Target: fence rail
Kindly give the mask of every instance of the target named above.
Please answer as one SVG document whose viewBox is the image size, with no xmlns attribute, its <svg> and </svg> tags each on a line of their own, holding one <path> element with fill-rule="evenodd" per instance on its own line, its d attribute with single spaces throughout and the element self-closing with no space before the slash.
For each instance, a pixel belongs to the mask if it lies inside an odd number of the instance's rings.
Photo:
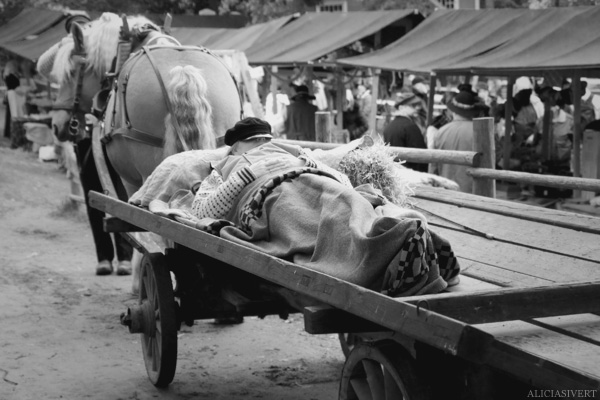
<svg viewBox="0 0 600 400">
<path fill-rule="evenodd" d="M 495 169 L 495 147 L 493 118 L 477 118 L 473 120 L 474 140 L 474 151 L 457 151 L 405 148 L 390 146 L 390 151 L 401 159 L 409 162 L 426 163 L 436 163 L 461 165 L 470 167 L 466 173 L 474 178 L 473 194 L 496 198 L 495 187 L 496 180 L 566 189 L 589 192 L 589 195 L 600 191 L 600 179 L 537 174 Z M 329 143 L 275 139 L 276 142 L 298 145 L 310 149 L 317 149 L 330 150 L 343 145 L 339 143 Z M 317 125 L 317 129 L 332 130 L 331 125 L 326 118 Z M 317 137 L 331 138 L 331 134 L 321 134 L 317 133 Z"/>
</svg>

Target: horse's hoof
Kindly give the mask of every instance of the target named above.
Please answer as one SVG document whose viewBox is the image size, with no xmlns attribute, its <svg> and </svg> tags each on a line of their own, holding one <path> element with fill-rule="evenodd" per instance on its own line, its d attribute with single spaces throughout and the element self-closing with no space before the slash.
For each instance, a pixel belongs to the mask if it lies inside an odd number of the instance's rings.
<svg viewBox="0 0 600 400">
<path fill-rule="evenodd" d="M 104 275 L 108 275 L 112 274 L 113 270 L 112 264 L 111 262 L 107 260 L 103 260 L 98 263 L 96 269 L 96 275 L 100 276 Z"/>
<path fill-rule="evenodd" d="M 131 275 L 132 273 L 132 269 L 131 262 L 129 261 L 119 261 L 118 265 L 117 266 L 117 275 L 123 276 L 126 275 Z"/>
</svg>

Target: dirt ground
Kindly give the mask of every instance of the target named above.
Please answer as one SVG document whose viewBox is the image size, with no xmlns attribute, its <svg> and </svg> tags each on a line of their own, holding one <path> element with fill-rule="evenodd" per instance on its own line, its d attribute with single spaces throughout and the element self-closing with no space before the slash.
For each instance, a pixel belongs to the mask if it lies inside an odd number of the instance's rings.
<svg viewBox="0 0 600 400">
<path fill-rule="evenodd" d="M 146 377 L 139 335 L 132 335 L 119 322 L 119 314 L 137 300 L 130 293 L 131 277 L 95 276 L 95 252 L 83 205 L 74 207 L 68 198 L 70 183 L 55 163 L 40 162 L 35 153 L 9 149 L 7 140 L 1 139 L 0 153 L 0 400 L 55 399 L 229 399 L 335 399 L 344 358 L 336 335 L 311 336 L 304 331 L 301 315 L 295 315 L 285 322 L 277 317 L 247 318 L 243 324 L 232 326 L 215 325 L 210 321 L 197 321 L 195 325 L 180 332 L 177 371 L 173 382 L 167 389 L 157 390 Z"/>
</svg>

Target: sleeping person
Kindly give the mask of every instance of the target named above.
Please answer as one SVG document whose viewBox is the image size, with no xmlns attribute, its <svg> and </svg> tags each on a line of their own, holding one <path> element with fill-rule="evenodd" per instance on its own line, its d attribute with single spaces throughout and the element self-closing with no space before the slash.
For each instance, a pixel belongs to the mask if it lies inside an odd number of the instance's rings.
<svg viewBox="0 0 600 400">
<path fill-rule="evenodd" d="M 211 163 L 211 173 L 199 184 L 191 208 L 194 217 L 230 221 L 233 225 L 223 227 L 219 233 L 221 237 L 254 249 L 383 293 L 395 297 L 439 292 L 458 280 L 459 266 L 448 242 L 428 229 L 425 217 L 416 211 L 400 207 L 390 202 L 369 184 L 354 188 L 344 174 L 314 160 L 300 147 L 271 142 L 271 127 L 267 122 L 256 118 L 245 118 L 225 133 L 225 143 L 231 147 L 226 157 L 220 161 Z"/>
</svg>

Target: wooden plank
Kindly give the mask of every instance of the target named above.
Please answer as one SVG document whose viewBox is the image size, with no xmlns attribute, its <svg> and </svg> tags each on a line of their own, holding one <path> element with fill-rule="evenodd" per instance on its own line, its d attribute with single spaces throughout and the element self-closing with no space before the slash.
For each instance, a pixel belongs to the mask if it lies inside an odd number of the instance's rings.
<svg viewBox="0 0 600 400">
<path fill-rule="evenodd" d="M 557 331 L 567 335 L 578 338 L 600 346 L 600 316 L 592 314 L 574 314 L 554 317 L 538 318 L 531 322 L 548 329 Z"/>
<path fill-rule="evenodd" d="M 354 315 L 345 311 L 330 307 L 316 307 L 305 307 L 303 312 L 304 316 L 304 324 L 306 332 L 313 334 L 348 333 L 371 332 L 389 331 L 389 329 Z"/>
<path fill-rule="evenodd" d="M 499 269 L 515 272 L 535 278 L 558 283 L 589 281 L 600 280 L 600 265 L 596 262 L 548 252 L 532 248 L 522 247 L 496 240 L 491 240 L 480 236 L 436 226 L 435 231 L 449 241 L 456 256 L 460 259 L 472 260 Z M 514 286 L 509 281 L 508 286 Z"/>
<path fill-rule="evenodd" d="M 500 286 L 480 280 L 476 278 L 468 276 L 464 274 L 460 276 L 460 282 L 458 285 L 452 286 L 446 289 L 446 291 L 452 293 L 456 293 L 460 292 L 463 293 L 481 291 L 488 291 L 494 289 L 501 287 Z"/>
<path fill-rule="evenodd" d="M 501 370 L 510 371 L 515 376 L 542 388 L 595 390 L 600 389 L 600 347 L 521 321 L 511 321 L 507 322 L 476 325 L 475 327 L 494 336 L 496 342 L 486 350 L 484 358 L 486 363 Z"/>
<path fill-rule="evenodd" d="M 600 246 L 598 246 L 598 237 L 589 233 L 551 225 L 540 222 L 526 220 L 519 218 L 478 211 L 456 205 L 438 202 L 433 200 L 419 199 L 415 207 L 418 211 L 422 211 L 433 226 L 441 225 L 450 229 L 459 229 L 465 231 L 472 229 L 488 234 L 493 235 L 495 239 L 517 245 L 571 256 L 592 261 L 600 262 Z"/>
<path fill-rule="evenodd" d="M 600 282 L 586 282 L 577 284 L 558 285 L 530 288 L 513 288 L 496 289 L 483 292 L 461 293 L 445 293 L 434 295 L 413 296 L 405 300 L 405 302 L 417 305 L 420 310 L 425 309 L 471 324 L 476 324 L 492 322 L 545 317 L 571 314 L 600 312 Z"/>
<path fill-rule="evenodd" d="M 481 154 L 471 151 L 454 151 L 426 149 L 409 148 L 390 146 L 388 148 L 391 154 L 398 156 L 403 160 L 411 162 L 428 163 L 433 162 L 437 163 L 456 164 L 476 167 L 480 165 Z M 300 146 L 304 148 L 313 149 L 332 150 L 342 145 L 335 143 L 322 143 L 318 142 L 274 139 L 273 142 Z"/>
<path fill-rule="evenodd" d="M 600 218 L 556 210 L 519 204 L 519 203 L 473 195 L 431 187 L 419 187 L 416 191 L 415 197 L 418 199 L 426 199 L 459 206 L 475 210 L 479 210 L 501 215 L 510 216 L 530 221 L 534 221 L 544 223 L 550 225 L 559 226 L 580 231 L 600 234 Z"/>
<path fill-rule="evenodd" d="M 136 226 L 127 222 L 114 217 L 105 217 L 103 221 L 104 232 L 139 232 L 143 230 Z"/>
<path fill-rule="evenodd" d="M 96 192 L 90 192 L 90 205 L 142 228 L 154 232 L 179 244 L 299 293 L 303 294 L 412 338 L 416 338 L 448 353 L 465 357 L 478 356 L 470 350 L 473 345 L 490 340 L 488 336 L 479 331 L 465 330 L 466 325 L 458 321 L 436 314 L 430 313 L 425 317 L 424 313 L 418 314 L 415 306 L 347 282 L 245 247 L 187 226 Z"/>
<path fill-rule="evenodd" d="M 552 187 L 577 190 L 600 191 L 600 180 L 594 179 L 553 175 L 545 175 L 514 171 L 498 170 L 483 168 L 468 168 L 466 174 L 476 179 L 495 179 L 513 182 L 529 184 Z"/>
<path fill-rule="evenodd" d="M 502 268 L 497 266 L 474 260 L 459 257 L 461 269 L 461 276 L 467 276 L 501 287 L 511 287 L 515 288 L 522 287 L 534 287 L 550 285 L 555 283 L 553 280 L 543 279 L 526 274 Z"/>
</svg>

